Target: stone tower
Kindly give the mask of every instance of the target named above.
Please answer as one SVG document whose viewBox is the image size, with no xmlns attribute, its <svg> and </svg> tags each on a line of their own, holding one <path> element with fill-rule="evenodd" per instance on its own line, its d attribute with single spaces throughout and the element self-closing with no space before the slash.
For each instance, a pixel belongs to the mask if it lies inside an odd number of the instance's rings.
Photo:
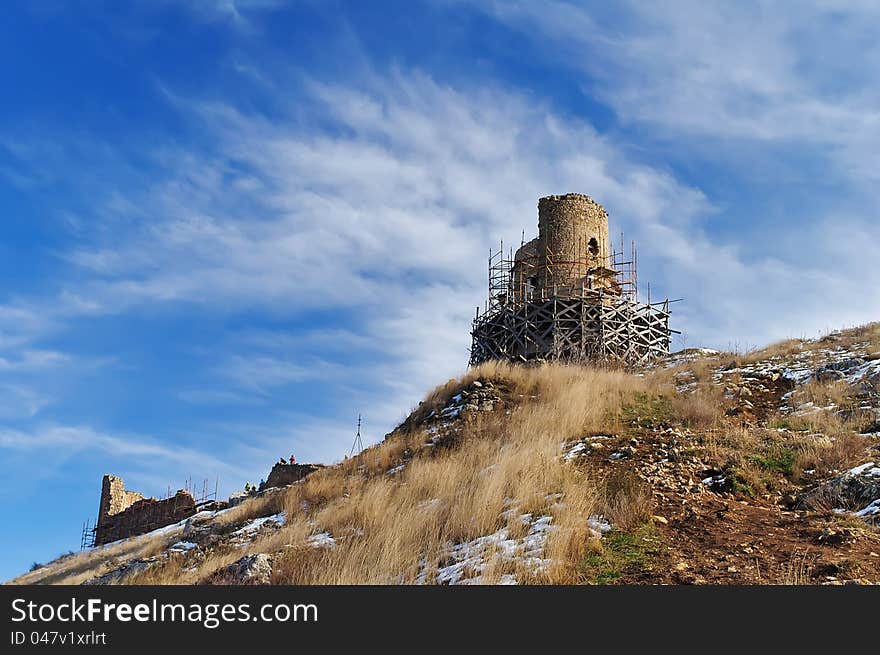
<svg viewBox="0 0 880 655">
<path fill-rule="evenodd" d="M 613 285 L 613 272 L 611 268 L 611 251 L 609 238 L 608 215 L 604 208 L 587 195 L 576 193 L 569 193 L 564 195 L 553 195 L 540 198 L 538 204 L 538 237 L 523 245 L 515 254 L 511 283 L 514 299 L 522 301 L 534 297 L 548 297 L 552 295 L 577 293 L 581 289 L 611 289 Z"/>
<path fill-rule="evenodd" d="M 489 295 L 482 313 L 477 309 L 472 331 L 471 366 L 492 360 L 522 361 L 606 362 L 628 366 L 642 365 L 668 354 L 673 331 L 669 327 L 669 300 L 643 303 L 639 301 L 635 242 L 629 257 L 625 255 L 622 234 L 620 252 L 613 249 L 609 236 L 609 218 L 604 208 L 586 194 L 570 193 L 543 197 L 538 200 L 538 236 L 515 251 L 489 251 Z"/>
</svg>

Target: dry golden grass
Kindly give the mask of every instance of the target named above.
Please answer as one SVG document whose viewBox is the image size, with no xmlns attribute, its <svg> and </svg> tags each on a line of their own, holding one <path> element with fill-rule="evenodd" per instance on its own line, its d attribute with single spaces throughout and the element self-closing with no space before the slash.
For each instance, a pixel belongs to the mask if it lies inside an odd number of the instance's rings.
<svg viewBox="0 0 880 655">
<path fill-rule="evenodd" d="M 787 339 L 770 345 L 762 349 L 756 350 L 737 358 L 739 365 L 777 358 L 787 358 L 800 353 L 805 350 L 809 350 L 812 343 L 799 339 Z"/>
<path fill-rule="evenodd" d="M 874 419 L 873 412 L 860 410 L 861 402 L 847 382 L 841 380 L 829 382 L 820 382 L 813 380 L 797 388 L 788 401 L 791 407 L 798 408 L 810 403 L 813 407 L 806 407 L 801 411 L 785 415 L 778 415 L 770 419 L 772 422 L 787 426 L 794 430 L 816 432 L 833 436 L 843 435 L 853 432 L 857 432 L 871 424 Z"/>
<path fill-rule="evenodd" d="M 774 430 L 753 427 L 731 421 L 726 423 L 720 423 L 714 428 L 702 432 L 698 443 L 702 444 L 702 454 L 707 464 L 725 471 L 733 483 L 737 492 L 746 495 L 750 495 L 776 489 L 784 476 L 792 476 L 794 456 L 788 442 L 787 436 Z"/>
<path fill-rule="evenodd" d="M 851 349 L 857 346 L 863 346 L 870 350 L 875 351 L 880 348 L 880 322 L 876 322 L 838 332 L 833 332 L 816 339 L 789 339 L 772 344 L 762 349 L 752 351 L 743 355 L 735 355 L 735 362 L 739 365 L 777 358 L 787 358 L 803 352 L 810 352 L 830 348 L 840 348 Z"/>
<path fill-rule="evenodd" d="M 826 345 L 830 343 L 850 348 L 860 344 L 867 344 L 869 349 L 875 349 L 880 348 L 880 322 L 875 322 L 849 329 L 839 333 L 835 333 L 824 338 L 820 342 Z"/>
<path fill-rule="evenodd" d="M 862 462 L 865 456 L 866 446 L 864 437 L 850 432 L 844 432 L 835 436 L 817 435 L 805 435 L 795 439 L 793 443 L 796 452 L 794 464 L 794 475 L 798 478 L 803 477 L 803 471 L 813 471 L 812 479 L 821 479 L 837 472 L 848 469 Z"/>
<path fill-rule="evenodd" d="M 731 402 L 711 376 L 725 360 L 723 356 L 710 362 L 699 360 L 637 376 L 615 370 L 556 365 L 525 367 L 496 363 L 486 364 L 436 388 L 389 439 L 338 465 L 327 467 L 273 496 L 253 499 L 216 518 L 220 533 L 252 518 L 285 510 L 288 522 L 279 530 L 268 530 L 243 548 L 226 542 L 204 554 L 170 557 L 167 561 L 125 581 L 144 584 L 190 584 L 207 581 L 222 582 L 221 570 L 247 553 L 267 553 L 273 557 L 273 582 L 284 584 L 374 584 L 434 582 L 439 567 L 449 564 L 449 547 L 504 530 L 510 539 L 523 539 L 530 528 L 519 516 L 553 516 L 543 555 L 550 564 L 539 570 L 501 557 L 488 546 L 480 574 L 483 582 L 496 582 L 509 573 L 524 583 L 571 583 L 581 581 L 584 556 L 602 550 L 602 542 L 591 535 L 586 518 L 602 514 L 620 530 L 636 530 L 653 514 L 651 487 L 630 472 L 601 479 L 561 458 L 563 444 L 591 433 L 623 432 L 645 419 L 649 427 L 671 425 L 691 430 L 704 462 L 733 473 L 744 494 L 773 490 L 780 479 L 796 480 L 804 470 L 816 469 L 816 476 L 857 463 L 866 448 L 864 439 L 853 434 L 856 413 L 821 412 L 803 417 L 770 416 L 770 428 L 751 427 L 724 415 Z M 180 534 L 138 538 L 74 556 L 14 580 L 23 583 L 78 583 L 113 569 L 122 562 L 160 552 Z M 425 419 L 475 380 L 493 381 L 512 402 L 494 411 L 466 415 L 458 433 L 429 447 Z M 843 385 L 811 383 L 796 391 L 791 403 L 813 402 L 817 406 L 849 407 L 849 392 Z M 747 356 L 756 359 L 795 353 L 805 346 L 793 339 Z M 309 546 L 309 537 L 328 531 L 336 542 L 333 548 Z M 880 343 L 878 324 L 867 326 L 854 342 Z M 794 580 L 804 577 L 804 560 L 792 561 L 783 577 Z M 695 385 L 689 393 L 677 393 L 675 387 L 685 378 Z M 789 431 L 773 430 L 773 423 L 787 423 Z M 406 467 L 391 476 L 388 471 L 402 464 Z"/>
<path fill-rule="evenodd" d="M 598 498 L 595 507 L 602 516 L 606 517 L 615 528 L 624 531 L 630 531 L 645 523 L 652 516 L 654 504 L 650 485 L 641 479 L 631 471 L 621 470 L 614 473 L 606 479 L 594 483 L 598 490 Z"/>
<path fill-rule="evenodd" d="M 433 392 L 417 414 L 423 416 L 444 404 L 452 395 L 475 379 L 501 381 L 528 401 L 508 412 L 498 411 L 469 420 L 457 445 L 446 448 L 421 448 L 427 437 L 414 419 L 407 430 L 335 467 L 326 468 L 287 490 L 282 501 L 289 520 L 282 529 L 253 543 L 247 552 L 264 552 L 274 555 L 274 582 L 292 584 L 379 584 L 416 582 L 421 574 L 429 583 L 448 556 L 448 546 L 492 534 L 507 526 L 511 538 L 521 538 L 528 529 L 518 518 L 519 514 L 552 515 L 555 528 L 550 532 L 544 553 L 554 563 L 540 573 L 486 552 L 487 566 L 482 572 L 485 583 L 512 572 L 523 582 L 554 583 L 571 582 L 589 541 L 587 517 L 606 510 L 625 522 L 645 514 L 645 501 L 638 493 L 629 505 L 618 499 L 616 505 L 603 495 L 604 490 L 560 457 L 563 442 L 606 427 L 607 420 L 627 398 L 644 386 L 643 381 L 626 373 L 578 367 L 550 366 L 527 369 L 494 363 L 470 371 L 461 381 L 449 382 Z M 185 583 L 205 579 L 242 555 L 241 550 L 214 553 L 190 571 L 174 562 L 141 575 L 134 581 L 158 584 L 168 582 Z M 336 539 L 335 548 L 314 548 L 307 545 L 308 536 L 327 531 Z M 386 471 L 417 451 L 403 471 L 391 477 Z"/>
<path fill-rule="evenodd" d="M 790 404 L 795 407 L 805 403 L 813 403 L 816 407 L 833 406 L 840 408 L 851 404 L 852 389 L 846 381 L 840 380 L 828 382 L 821 382 L 814 380 L 810 381 L 796 388 L 792 394 Z"/>
<path fill-rule="evenodd" d="M 8 584 L 80 584 L 115 569 L 119 564 L 136 559 L 150 557 L 164 551 L 167 546 L 177 540 L 182 528 L 158 535 L 148 534 L 68 556 L 9 581 Z"/>
<path fill-rule="evenodd" d="M 224 525 L 231 525 L 247 519 L 274 514 L 280 511 L 280 499 L 277 494 L 274 494 L 265 496 L 252 498 L 247 500 L 232 508 L 225 511 L 214 520 L 215 524 Z"/>
<path fill-rule="evenodd" d="M 795 551 L 788 562 L 784 564 L 782 570 L 780 578 L 777 583 L 783 585 L 806 585 L 811 584 L 814 566 L 815 566 L 816 556 L 811 554 L 806 550 L 802 551 Z"/>
<path fill-rule="evenodd" d="M 707 463 L 727 471 L 736 481 L 738 491 L 747 495 L 772 491 L 780 491 L 792 484 L 807 483 L 822 479 L 853 466 L 864 460 L 869 445 L 863 437 L 841 427 L 837 431 L 819 432 L 810 431 L 796 432 L 727 423 L 702 432 L 698 440 L 702 445 L 703 455 Z"/>
<path fill-rule="evenodd" d="M 717 385 L 701 384 L 693 392 L 677 394 L 672 397 L 672 409 L 676 417 L 687 427 L 697 429 L 706 429 L 715 428 L 724 422 L 724 412 L 729 403 L 724 397 L 723 388 Z"/>
</svg>

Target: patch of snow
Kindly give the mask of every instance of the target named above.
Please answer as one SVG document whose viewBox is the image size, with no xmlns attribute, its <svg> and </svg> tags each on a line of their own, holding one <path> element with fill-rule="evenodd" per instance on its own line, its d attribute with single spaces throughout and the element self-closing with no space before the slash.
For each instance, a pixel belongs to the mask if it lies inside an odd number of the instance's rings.
<svg viewBox="0 0 880 655">
<path fill-rule="evenodd" d="M 335 548 L 336 542 L 334 538 L 327 531 L 310 536 L 307 541 L 308 545 L 315 548 Z"/>
<path fill-rule="evenodd" d="M 405 462 L 401 464 L 392 468 L 387 471 L 387 475 L 394 475 L 403 471 L 406 467 L 406 463 Z"/>
<path fill-rule="evenodd" d="M 817 407 L 811 402 L 800 404 L 793 413 L 794 416 L 802 417 L 811 415 L 825 411 L 832 411 L 838 407 L 833 403 L 824 407 Z"/>
<path fill-rule="evenodd" d="M 188 520 L 194 523 L 211 518 L 221 513 L 204 510 L 197 513 L 192 516 L 177 522 L 137 536 L 125 538 L 97 546 L 90 550 L 100 550 L 110 548 L 131 539 L 142 539 L 165 534 L 171 533 L 179 529 L 183 529 Z"/>
<path fill-rule="evenodd" d="M 195 548 L 197 548 L 197 544 L 187 541 L 179 541 L 169 547 L 169 552 L 176 552 L 180 553 L 187 552 Z"/>
<path fill-rule="evenodd" d="M 563 456 L 564 461 L 569 462 L 575 459 L 586 451 L 586 444 L 582 442 L 576 442 Z"/>
<path fill-rule="evenodd" d="M 284 511 L 270 516 L 262 517 L 253 520 L 244 526 L 231 533 L 235 536 L 241 536 L 248 537 L 259 531 L 264 525 L 274 523 L 279 527 L 285 524 L 286 518 Z"/>
<path fill-rule="evenodd" d="M 589 443 L 594 441 L 612 439 L 615 435 L 597 434 L 586 436 L 575 442 L 568 444 L 563 443 L 563 448 L 564 452 L 563 457 L 564 461 L 569 462 L 583 455 L 587 450 Z"/>
<path fill-rule="evenodd" d="M 880 360 L 870 360 L 859 366 L 852 372 L 844 378 L 848 383 L 853 384 L 859 382 L 865 378 L 876 374 L 880 374 Z"/>
<path fill-rule="evenodd" d="M 862 517 L 869 516 L 880 515 L 880 499 L 876 499 L 868 505 L 855 513 L 857 516 Z"/>
<path fill-rule="evenodd" d="M 441 413 L 444 418 L 456 418 L 460 415 L 462 410 L 462 406 L 454 406 L 445 408 Z"/>
<path fill-rule="evenodd" d="M 587 527 L 592 530 L 600 534 L 600 535 L 608 532 L 612 530 L 612 525 L 604 517 L 598 516 L 592 516 L 587 519 Z"/>
<path fill-rule="evenodd" d="M 695 348 L 683 351 L 679 351 L 668 356 L 663 364 L 667 368 L 671 368 L 681 364 L 691 362 L 702 358 L 715 356 L 720 354 L 719 351 L 706 348 Z"/>
<path fill-rule="evenodd" d="M 847 471 L 842 475 L 847 476 L 851 476 L 864 475 L 873 476 L 877 475 L 880 476 L 880 468 L 875 467 L 875 463 L 871 461 L 853 468 Z"/>
<path fill-rule="evenodd" d="M 726 482 L 726 477 L 720 474 L 718 475 L 712 476 L 705 478 L 701 480 L 702 484 L 715 488 L 717 490 L 722 490 Z"/>
<path fill-rule="evenodd" d="M 482 575 L 490 562 L 499 560 L 505 562 L 517 561 L 533 571 L 540 571 L 549 565 L 549 561 L 542 557 L 548 535 L 551 529 L 552 516 L 542 516 L 532 520 L 532 514 L 524 514 L 520 518 L 530 525 L 527 535 L 521 539 L 510 538 L 508 528 L 503 528 L 494 533 L 465 542 L 449 546 L 447 556 L 448 565 L 438 567 L 436 580 L 438 584 L 478 584 L 482 582 Z M 509 574 L 501 578 L 502 584 L 516 584 L 515 576 Z M 424 583 L 427 576 L 425 562 L 418 578 L 419 582 Z"/>
</svg>

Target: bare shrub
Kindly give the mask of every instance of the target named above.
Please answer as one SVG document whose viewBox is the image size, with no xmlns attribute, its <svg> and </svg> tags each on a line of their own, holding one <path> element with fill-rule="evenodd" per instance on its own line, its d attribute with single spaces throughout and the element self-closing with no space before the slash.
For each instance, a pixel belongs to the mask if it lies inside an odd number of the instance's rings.
<svg viewBox="0 0 880 655">
<path fill-rule="evenodd" d="M 698 429 L 704 429 L 716 427 L 724 420 L 725 401 L 723 395 L 723 389 L 716 386 L 703 386 L 691 393 L 680 393 L 673 396 L 672 403 L 674 414 L 688 427 Z"/>
<path fill-rule="evenodd" d="M 650 486 L 631 471 L 616 471 L 606 481 L 602 491 L 601 502 L 602 514 L 607 517 L 616 528 L 625 531 L 630 531 L 641 525 L 651 517 L 654 504 Z"/>
</svg>

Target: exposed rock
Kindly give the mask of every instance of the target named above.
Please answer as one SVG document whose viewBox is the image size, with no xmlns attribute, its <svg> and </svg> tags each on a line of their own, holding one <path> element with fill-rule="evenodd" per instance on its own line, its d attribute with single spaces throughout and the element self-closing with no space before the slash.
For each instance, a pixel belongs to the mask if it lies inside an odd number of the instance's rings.
<svg viewBox="0 0 880 655">
<path fill-rule="evenodd" d="M 114 570 L 95 578 L 93 578 L 83 583 L 85 585 L 106 585 L 120 582 L 128 576 L 147 570 L 159 562 L 161 558 L 153 557 L 153 558 L 133 560 Z"/>
<path fill-rule="evenodd" d="M 854 530 L 847 528 L 838 528 L 838 529 L 824 528 L 816 538 L 817 543 L 826 544 L 834 546 L 842 545 L 851 541 L 857 536 Z"/>
<path fill-rule="evenodd" d="M 832 368 L 826 367 L 816 371 L 814 375 L 815 378 L 818 382 L 825 383 L 837 381 L 843 379 L 845 376 L 844 372 Z"/>
<path fill-rule="evenodd" d="M 820 371 L 827 371 L 831 370 L 845 372 L 849 372 L 865 364 L 865 360 L 859 357 L 845 359 L 825 365 Z"/>
<path fill-rule="evenodd" d="M 228 503 L 228 507 L 234 507 L 240 504 L 252 496 L 249 492 L 239 491 L 229 496 Z"/>
<path fill-rule="evenodd" d="M 799 495 L 798 505 L 802 507 L 820 509 L 840 509 L 854 511 L 866 509 L 880 498 L 880 467 L 875 466 L 874 462 L 868 462 L 844 473 L 826 482 L 810 488 Z"/>
<path fill-rule="evenodd" d="M 315 471 L 323 467 L 319 465 L 307 464 L 292 464 L 276 463 L 273 467 L 266 481 L 259 486 L 259 491 L 265 491 L 266 489 L 283 487 L 298 481 L 304 478 Z"/>
<path fill-rule="evenodd" d="M 269 584 L 272 571 L 272 557 L 262 553 L 245 556 L 221 570 L 220 578 L 231 584 Z"/>
</svg>

